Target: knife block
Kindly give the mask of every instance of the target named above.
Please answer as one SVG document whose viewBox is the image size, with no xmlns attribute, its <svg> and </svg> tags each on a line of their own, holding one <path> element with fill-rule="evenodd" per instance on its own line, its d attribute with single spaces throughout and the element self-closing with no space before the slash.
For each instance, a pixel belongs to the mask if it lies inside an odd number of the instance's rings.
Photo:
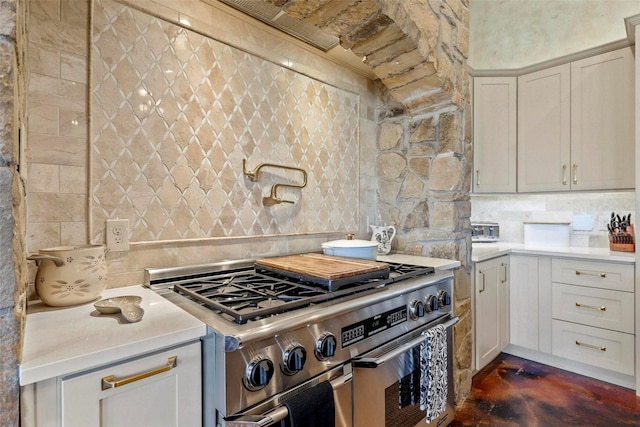
<svg viewBox="0 0 640 427">
<path fill-rule="evenodd" d="M 629 224 L 626 231 L 622 233 L 616 234 L 608 233 L 610 250 L 612 251 L 631 252 L 635 252 L 635 239 L 634 226 Z"/>
</svg>

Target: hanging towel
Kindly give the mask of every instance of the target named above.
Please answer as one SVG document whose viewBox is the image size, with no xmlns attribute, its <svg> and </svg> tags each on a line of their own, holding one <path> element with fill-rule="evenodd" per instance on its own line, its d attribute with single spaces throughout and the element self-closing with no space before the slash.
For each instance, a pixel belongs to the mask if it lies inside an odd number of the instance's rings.
<svg viewBox="0 0 640 427">
<path fill-rule="evenodd" d="M 447 338 L 446 329 L 442 324 L 429 329 L 423 333 L 426 337 L 421 345 L 420 354 L 420 410 L 426 410 L 426 420 L 429 424 L 446 410 L 448 387 Z"/>
<path fill-rule="evenodd" d="M 317 385 L 288 399 L 284 403 L 289 412 L 288 417 L 280 424 L 284 427 L 335 427 L 335 407 L 333 389 L 329 381 L 325 381 Z"/>
</svg>

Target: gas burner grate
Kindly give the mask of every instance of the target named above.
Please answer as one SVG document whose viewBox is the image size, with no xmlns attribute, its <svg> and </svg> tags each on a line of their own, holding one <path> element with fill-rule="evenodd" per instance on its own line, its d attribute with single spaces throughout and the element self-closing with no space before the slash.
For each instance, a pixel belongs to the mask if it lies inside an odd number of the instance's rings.
<svg viewBox="0 0 640 427">
<path fill-rule="evenodd" d="M 395 282 L 422 275 L 429 275 L 435 273 L 435 267 L 430 267 L 418 266 L 409 264 L 389 263 L 390 267 L 390 279 Z"/>
<path fill-rule="evenodd" d="M 431 267 L 389 263 L 390 267 L 390 274 L 388 279 L 373 278 L 361 281 L 350 286 L 343 287 L 336 291 L 328 290 L 316 284 L 269 271 L 256 270 L 252 267 L 245 267 L 237 269 L 214 272 L 193 277 L 175 278 L 172 283 L 174 291 L 184 295 L 232 319 L 235 323 L 244 324 L 251 320 L 260 319 L 299 308 L 341 297 L 356 294 L 384 286 L 389 283 L 402 281 L 415 276 L 433 274 L 435 270 Z"/>
<path fill-rule="evenodd" d="M 255 273 L 251 268 L 245 271 L 236 271 L 201 279 L 188 283 L 174 284 L 174 290 L 192 298 L 209 307 L 231 316 L 238 323 L 243 324 L 252 319 L 269 316 L 281 312 L 308 305 L 317 301 L 327 299 L 327 293 L 320 289 L 300 283 L 293 283 L 274 276 L 267 276 Z"/>
</svg>

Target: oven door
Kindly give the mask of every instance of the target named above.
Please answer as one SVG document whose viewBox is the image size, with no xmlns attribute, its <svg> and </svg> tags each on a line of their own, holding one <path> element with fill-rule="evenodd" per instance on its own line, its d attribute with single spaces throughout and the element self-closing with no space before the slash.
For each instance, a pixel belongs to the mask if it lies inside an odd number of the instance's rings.
<svg viewBox="0 0 640 427">
<path fill-rule="evenodd" d="M 285 420 L 288 416 L 288 411 L 286 407 L 282 405 L 285 400 L 295 394 L 302 392 L 321 381 L 329 379 L 332 387 L 335 407 L 335 427 L 352 427 L 352 407 L 351 382 L 352 378 L 351 365 L 347 364 L 322 375 L 314 380 L 310 380 L 292 390 L 283 393 L 268 400 L 246 412 L 231 417 L 223 422 L 225 427 L 263 427 L 279 425 L 280 421 Z M 335 371 L 337 370 L 342 374 L 335 379 Z"/>
<path fill-rule="evenodd" d="M 415 426 L 447 426 L 454 418 L 453 355 L 453 326 L 458 322 L 458 318 L 448 316 L 443 319 L 435 321 L 375 350 L 352 360 L 353 371 L 354 426 L 380 427 Z M 446 410 L 430 423 L 426 423 L 426 411 L 420 409 L 420 347 L 426 337 L 422 333 L 439 324 L 445 324 L 447 340 L 447 399 Z"/>
</svg>

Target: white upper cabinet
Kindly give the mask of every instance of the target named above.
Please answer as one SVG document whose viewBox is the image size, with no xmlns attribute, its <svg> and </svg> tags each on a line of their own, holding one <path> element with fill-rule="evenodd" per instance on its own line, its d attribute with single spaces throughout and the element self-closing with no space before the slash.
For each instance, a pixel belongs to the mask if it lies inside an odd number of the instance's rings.
<svg viewBox="0 0 640 427">
<path fill-rule="evenodd" d="M 518 77 L 518 192 L 555 191 L 570 190 L 571 156 L 570 152 L 571 136 L 570 130 L 571 96 L 570 64 L 565 64 Z"/>
<path fill-rule="evenodd" d="M 635 188 L 635 145 L 634 138 L 635 86 L 634 59 L 632 49 L 628 47 L 516 77 L 478 77 L 474 79 L 474 177 L 473 192 L 515 192 L 517 174 L 517 192 L 534 192 L 580 190 L 614 190 Z"/>
<path fill-rule="evenodd" d="M 517 86 L 517 77 L 476 77 L 473 82 L 474 86 L 473 95 L 473 124 L 474 158 L 473 192 L 480 193 L 503 192 L 516 192 L 516 166 Z"/>
<path fill-rule="evenodd" d="M 635 162 L 634 137 L 635 86 L 634 59 L 632 48 L 628 47 L 614 51 L 577 61 L 571 63 L 571 135 L 572 189 L 586 190 L 605 189 L 627 189 L 635 187 L 634 166 Z"/>
</svg>

